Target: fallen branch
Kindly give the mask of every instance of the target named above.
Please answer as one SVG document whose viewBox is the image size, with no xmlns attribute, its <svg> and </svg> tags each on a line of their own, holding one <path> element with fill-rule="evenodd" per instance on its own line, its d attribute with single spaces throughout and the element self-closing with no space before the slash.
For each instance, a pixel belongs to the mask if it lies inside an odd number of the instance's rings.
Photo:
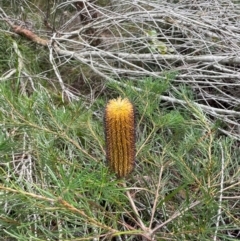
<svg viewBox="0 0 240 241">
<path fill-rule="evenodd" d="M 11 26 L 14 32 L 18 34 L 22 35 L 28 39 L 40 45 L 47 46 L 49 42 L 49 40 L 44 39 L 40 37 L 34 33 L 30 30 L 27 29 L 20 26 L 14 25 Z"/>
<path fill-rule="evenodd" d="M 167 54 L 163 55 L 159 53 L 151 54 L 152 53 L 145 54 L 141 54 L 119 53 L 115 53 L 104 51 L 85 51 L 87 52 L 83 52 L 75 53 L 75 54 L 83 58 L 98 58 L 113 59 L 113 57 L 117 58 L 118 60 L 131 61 L 167 61 L 188 63 L 207 62 L 217 64 L 215 63 L 228 64 L 240 64 L 240 57 L 238 56 L 218 56 L 210 55 L 190 56 L 186 56 L 178 54 L 174 55 L 169 55 Z"/>
<path fill-rule="evenodd" d="M 168 61 L 176 63 L 178 62 L 187 63 L 196 63 L 201 62 L 227 64 L 240 64 L 240 56 L 227 56 L 207 55 L 189 56 L 177 54 L 165 54 L 163 55 L 159 53 L 152 53 L 140 54 L 126 53 L 122 52 L 114 53 L 106 51 L 98 50 L 100 51 L 96 51 L 92 51 L 78 52 L 72 51 L 71 55 L 76 55 L 77 57 L 90 59 L 94 58 L 99 59 L 99 58 L 110 59 L 116 59 L 122 62 L 131 61 L 142 61 L 140 62 L 149 61 Z M 47 46 L 50 42 L 50 40 L 44 39 L 40 37 L 34 33 L 30 30 L 14 24 L 7 20 L 6 21 L 11 27 L 15 33 L 19 34 L 36 43 L 43 46 Z M 55 49 L 61 54 L 65 52 L 65 50 L 62 52 L 60 48 Z M 52 40 L 62 40 L 64 39 L 58 38 L 52 38 Z M 69 56 L 71 51 L 67 51 Z"/>
<path fill-rule="evenodd" d="M 3 18 L 10 26 L 12 29 L 14 33 L 21 35 L 35 43 L 36 43 L 43 46 L 47 46 L 49 44 L 49 40 L 45 39 L 44 39 L 40 37 L 32 31 L 19 25 L 16 25 L 13 23 L 7 18 Z M 2 10 L 1 10 L 2 12 L 4 11 Z"/>
</svg>

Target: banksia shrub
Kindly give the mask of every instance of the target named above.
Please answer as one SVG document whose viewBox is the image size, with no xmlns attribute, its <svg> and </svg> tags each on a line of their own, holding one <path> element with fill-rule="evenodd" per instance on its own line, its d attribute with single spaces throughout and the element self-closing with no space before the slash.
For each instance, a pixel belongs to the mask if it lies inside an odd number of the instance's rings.
<svg viewBox="0 0 240 241">
<path fill-rule="evenodd" d="M 120 96 L 119 98 L 110 100 L 107 104 L 105 111 L 104 121 L 105 123 L 106 153 L 107 162 L 111 170 L 116 173 L 118 177 L 123 177 L 130 173 L 134 169 L 135 155 L 135 121 L 134 108 L 131 102 L 126 98 L 122 99 Z"/>
</svg>

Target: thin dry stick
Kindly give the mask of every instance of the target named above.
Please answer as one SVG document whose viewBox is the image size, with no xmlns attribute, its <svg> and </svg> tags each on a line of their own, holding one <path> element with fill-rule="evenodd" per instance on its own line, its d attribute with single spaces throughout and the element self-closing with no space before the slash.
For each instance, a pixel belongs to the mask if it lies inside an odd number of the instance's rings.
<svg viewBox="0 0 240 241">
<path fill-rule="evenodd" d="M 139 214 L 136 206 L 133 200 L 129 191 L 127 189 L 126 193 L 128 197 L 129 200 L 134 212 L 135 212 L 137 219 L 138 222 L 140 227 L 143 229 L 141 230 L 147 230 L 147 228 L 142 221 Z M 127 186 L 125 185 L 124 185 L 125 187 Z"/>
<path fill-rule="evenodd" d="M 66 201 L 62 199 L 58 199 L 58 202 L 62 205 L 67 209 L 71 211 L 72 212 L 76 213 L 85 218 L 85 221 L 100 228 L 108 230 L 111 234 L 117 233 L 119 231 L 108 226 L 91 217 L 82 210 L 78 209 Z"/>
<path fill-rule="evenodd" d="M 164 167 L 162 165 L 159 173 L 159 176 L 158 183 L 156 191 L 155 198 L 152 210 L 151 218 L 149 226 L 149 228 L 150 230 L 153 222 L 153 221 L 156 210 L 158 200 L 159 196 L 160 185 L 161 183 L 162 175 Z"/>
<path fill-rule="evenodd" d="M 1 78 L 0 76 L 0 81 L 5 81 L 10 78 L 10 77 L 16 73 L 16 69 L 11 69 L 13 70 L 10 70 L 3 74 Z"/>
<path fill-rule="evenodd" d="M 219 227 L 219 223 L 221 218 L 222 207 L 223 191 L 224 175 L 224 171 L 225 161 L 223 148 L 221 143 L 220 142 L 221 156 L 221 177 L 220 190 L 219 194 L 220 192 L 219 199 L 219 206 L 217 216 L 216 228 L 213 240 L 216 241 L 217 239 L 217 235 Z"/>
<path fill-rule="evenodd" d="M 61 87 L 62 91 L 62 99 L 64 102 L 64 95 L 65 93 L 69 101 L 74 100 L 72 99 L 79 100 L 79 98 L 75 95 L 72 93 L 65 87 L 64 82 L 59 71 L 54 58 L 53 54 L 53 50 L 52 43 L 53 39 L 52 37 L 50 44 L 48 45 L 49 47 L 49 60 L 52 65 L 53 69 Z"/>
<path fill-rule="evenodd" d="M 231 200 L 236 200 L 234 199 L 239 200 L 240 198 L 240 196 L 231 196 L 233 197 L 229 196 L 223 196 L 222 199 Z"/>
<path fill-rule="evenodd" d="M 28 192 L 21 190 L 11 189 L 13 188 L 5 187 L 4 185 L 0 185 L 0 190 L 2 190 L 6 192 L 16 193 L 17 194 L 21 194 L 21 195 L 30 197 L 34 199 L 37 199 L 45 201 L 52 203 L 54 203 L 56 200 L 54 198 L 50 198 L 43 196 Z"/>
<path fill-rule="evenodd" d="M 141 219 L 139 213 L 135 204 L 133 200 L 129 191 L 128 189 L 126 192 L 126 193 L 129 200 L 132 208 L 136 216 L 137 220 L 139 224 L 139 225 L 143 231 L 144 233 L 141 235 L 147 240 L 152 240 L 152 234 L 151 230 L 147 227 L 145 225 Z M 126 188 L 126 183 L 125 181 L 122 183 L 125 188 Z"/>
<path fill-rule="evenodd" d="M 159 229 L 163 227 L 167 224 L 175 219 L 181 215 L 182 215 L 187 211 L 200 204 L 202 202 L 198 200 L 199 201 L 196 201 L 189 205 L 190 206 L 182 210 L 176 212 L 167 220 L 159 225 L 153 229 L 151 231 L 152 235 L 153 234 L 159 230 Z"/>
<path fill-rule="evenodd" d="M 167 55 L 153 54 L 135 54 L 123 53 L 112 54 L 111 52 L 103 51 L 88 51 L 80 53 L 77 55 L 82 58 L 94 58 L 99 59 L 103 58 L 108 59 L 116 59 L 120 61 L 120 62 L 124 62 L 135 67 L 138 67 L 135 65 L 131 64 L 131 61 L 141 60 L 148 61 L 171 61 L 189 63 L 195 63 L 199 62 L 212 63 L 227 64 L 231 63 L 238 64 L 240 63 L 240 57 L 236 57 L 234 56 L 232 57 L 208 55 L 197 56 L 193 56 L 175 55 L 165 54 Z"/>
</svg>

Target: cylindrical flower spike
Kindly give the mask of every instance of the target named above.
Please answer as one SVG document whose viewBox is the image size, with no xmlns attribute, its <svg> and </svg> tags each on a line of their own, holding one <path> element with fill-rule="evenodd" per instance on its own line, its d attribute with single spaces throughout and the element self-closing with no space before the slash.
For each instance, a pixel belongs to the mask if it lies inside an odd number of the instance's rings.
<svg viewBox="0 0 240 241">
<path fill-rule="evenodd" d="M 129 174 L 133 170 L 135 161 L 135 118 L 134 107 L 130 101 L 126 98 L 122 99 L 120 96 L 119 98 L 110 100 L 107 104 L 105 111 L 105 115 L 104 119 L 105 123 L 106 154 L 108 164 L 111 170 L 115 172 L 118 177 L 123 177 Z"/>
</svg>

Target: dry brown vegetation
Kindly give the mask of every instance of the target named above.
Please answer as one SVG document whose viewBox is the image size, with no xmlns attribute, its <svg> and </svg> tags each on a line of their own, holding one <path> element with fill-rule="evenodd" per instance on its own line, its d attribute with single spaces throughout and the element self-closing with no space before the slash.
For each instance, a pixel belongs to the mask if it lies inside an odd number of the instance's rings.
<svg viewBox="0 0 240 241">
<path fill-rule="evenodd" d="M 23 1 L 22 9 L 15 13 L 13 8 L 1 9 L 1 20 L 10 23 L 10 30 L 22 34 L 39 44 L 47 45 L 53 56 L 58 59 L 59 63 L 52 63 L 56 73 L 57 65 L 61 65 L 74 58 L 79 64 L 83 80 L 98 76 L 110 81 L 117 81 L 121 85 L 120 79 L 125 78 L 136 81 L 147 76 L 162 77 L 169 71 L 175 73 L 174 85 L 176 89 L 183 85 L 189 87 L 194 93 L 193 102 L 205 112 L 213 117 L 224 120 L 228 127 L 221 130 L 226 134 L 239 139 L 239 70 L 240 59 L 239 54 L 239 44 L 240 34 L 238 25 L 240 6 L 230 1 L 163 1 L 159 2 L 154 0 L 147 3 L 143 1 L 101 1 L 57 1 L 46 3 L 39 1 L 38 4 L 27 1 Z M 161 96 L 162 100 L 180 104 L 186 104 L 170 94 L 166 96 Z M 73 99 L 72 95 L 64 86 L 65 80 L 55 73 L 63 90 Z M 89 74 L 89 68 L 95 75 Z M 11 6 L 5 2 L 5 6 Z M 13 6 L 15 1 L 11 1 Z"/>
</svg>

